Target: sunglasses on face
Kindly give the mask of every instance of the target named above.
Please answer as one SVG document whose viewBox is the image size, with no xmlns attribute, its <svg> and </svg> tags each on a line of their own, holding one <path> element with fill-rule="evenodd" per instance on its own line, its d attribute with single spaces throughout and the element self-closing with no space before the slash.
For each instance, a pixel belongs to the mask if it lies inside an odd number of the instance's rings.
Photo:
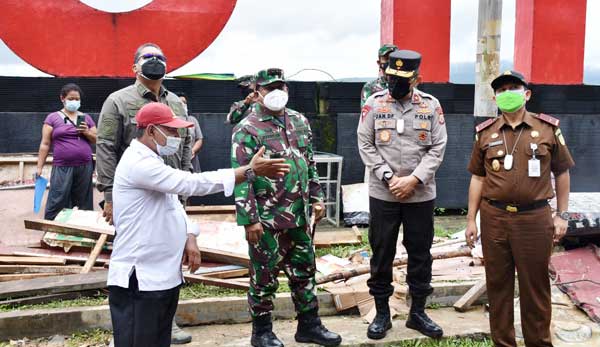
<svg viewBox="0 0 600 347">
<path fill-rule="evenodd" d="M 148 53 L 143 55 L 139 58 L 146 60 L 150 59 L 155 58 L 161 61 L 166 62 L 167 59 L 166 58 L 164 55 L 152 53 Z"/>
</svg>

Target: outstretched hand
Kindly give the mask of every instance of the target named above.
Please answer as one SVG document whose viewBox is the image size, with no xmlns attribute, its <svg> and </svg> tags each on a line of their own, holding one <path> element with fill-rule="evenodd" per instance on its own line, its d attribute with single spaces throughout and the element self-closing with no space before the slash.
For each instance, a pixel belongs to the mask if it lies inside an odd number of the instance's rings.
<svg viewBox="0 0 600 347">
<path fill-rule="evenodd" d="M 265 152 L 265 148 L 263 145 L 259 150 L 253 157 L 250 163 L 250 167 L 253 169 L 254 173 L 258 176 L 263 176 L 271 178 L 277 178 L 282 177 L 290 171 L 290 165 L 285 163 L 285 159 L 281 158 L 275 159 L 267 159 L 263 157 Z"/>
</svg>

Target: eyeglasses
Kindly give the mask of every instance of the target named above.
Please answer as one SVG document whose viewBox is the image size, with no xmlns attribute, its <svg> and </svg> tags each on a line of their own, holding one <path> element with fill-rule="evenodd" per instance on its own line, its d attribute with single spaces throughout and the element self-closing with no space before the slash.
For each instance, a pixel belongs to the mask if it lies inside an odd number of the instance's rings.
<svg viewBox="0 0 600 347">
<path fill-rule="evenodd" d="M 141 58 L 146 59 L 144 60 L 155 58 L 164 62 L 168 61 L 167 60 L 165 56 L 160 54 L 150 53 L 149 53 L 142 55 Z"/>
</svg>

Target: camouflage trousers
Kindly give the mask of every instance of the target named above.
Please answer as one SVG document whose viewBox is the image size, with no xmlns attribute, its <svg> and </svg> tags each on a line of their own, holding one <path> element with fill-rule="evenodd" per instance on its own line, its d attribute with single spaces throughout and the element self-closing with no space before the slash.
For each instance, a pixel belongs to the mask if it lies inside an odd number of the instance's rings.
<svg viewBox="0 0 600 347">
<path fill-rule="evenodd" d="M 303 313 L 319 308 L 316 293 L 315 270 L 315 258 L 312 241 L 306 230 L 306 225 L 295 229 L 275 230 L 265 229 L 262 237 L 256 245 L 249 245 L 250 267 L 250 288 L 248 294 L 248 299 L 251 316 L 255 317 L 269 313 L 273 310 L 273 300 L 279 285 L 278 278 L 279 273 L 282 269 L 288 278 L 294 304 L 297 313 Z"/>
</svg>

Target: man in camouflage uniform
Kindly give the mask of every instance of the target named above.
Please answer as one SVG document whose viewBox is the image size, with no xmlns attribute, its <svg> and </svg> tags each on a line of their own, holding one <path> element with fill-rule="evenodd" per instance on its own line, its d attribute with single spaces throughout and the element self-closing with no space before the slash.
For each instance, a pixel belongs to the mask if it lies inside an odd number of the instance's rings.
<svg viewBox="0 0 600 347">
<path fill-rule="evenodd" d="M 391 284 L 396 247 L 400 226 L 403 226 L 403 244 L 408 252 L 407 282 L 412 302 L 406 326 L 428 336 L 437 338 L 443 335 L 442 329 L 425 314 L 426 299 L 434 291 L 431 286 L 432 258 L 430 251 L 434 235 L 434 224 L 433 215 L 436 195 L 435 174 L 442 162 L 447 142 L 446 127 L 442 109 L 437 98 L 416 89 L 421 79 L 418 73 L 422 55 L 414 51 L 398 50 L 390 54 L 387 70 L 389 89 L 374 94 L 365 102 L 357 132 L 359 151 L 364 164 L 370 170 L 369 191 L 370 224 L 369 240 L 373 253 L 371 260 L 371 276 L 367 283 L 375 300 L 377 315 L 368 328 L 367 337 L 380 340 L 392 326 L 388 301 L 394 289 Z"/>
<path fill-rule="evenodd" d="M 369 97 L 375 93 L 383 90 L 388 88 L 387 78 L 385 72 L 388 65 L 389 54 L 394 51 L 398 49 L 398 47 L 392 44 L 385 44 L 380 47 L 378 54 L 378 58 L 377 63 L 379 67 L 379 77 L 372 81 L 365 83 L 361 91 L 361 108 L 363 107 L 366 101 Z"/>
<path fill-rule="evenodd" d="M 238 224 L 244 226 L 249 244 L 250 268 L 250 288 L 248 295 L 250 310 L 253 319 L 252 346 L 284 346 L 272 331 L 271 314 L 273 307 L 272 300 L 278 287 L 277 277 L 281 268 L 288 276 L 293 300 L 298 316 L 298 328 L 294 339 L 299 342 L 312 342 L 328 346 L 338 346 L 342 337 L 327 330 L 321 323 L 318 313 L 315 277 L 315 260 L 309 215 L 311 207 L 317 221 L 324 216 L 323 196 L 313 158 L 312 135 L 308 120 L 301 114 L 285 107 L 288 97 L 288 89 L 281 69 L 261 70 L 256 77 L 259 96 L 256 104 L 251 113 L 234 128 L 232 142 L 232 167 L 236 168 L 246 164 L 261 147 L 266 147 L 265 155 L 271 158 L 284 158 L 291 167 L 290 172 L 280 179 L 275 180 L 249 176 L 247 182 L 237 185 L 235 191 Z"/>
<path fill-rule="evenodd" d="M 244 118 L 250 114 L 252 107 L 256 101 L 258 95 L 255 90 L 254 76 L 250 75 L 246 75 L 248 76 L 243 76 L 238 79 L 238 88 L 240 88 L 242 95 L 244 99 L 233 103 L 227 116 L 227 122 L 234 125 L 240 122 Z"/>
<path fill-rule="evenodd" d="M 110 94 L 105 101 L 101 110 L 98 126 L 98 138 L 96 146 L 97 168 L 97 189 L 104 194 L 103 214 L 107 221 L 112 224 L 112 191 L 115 172 L 118 162 L 125 150 L 136 136 L 137 124 L 135 117 L 136 113 L 145 105 L 152 102 L 158 102 L 166 104 L 171 108 L 175 116 L 185 119 L 186 115 L 183 105 L 178 96 L 164 88 L 162 82 L 166 68 L 166 58 L 158 45 L 147 43 L 140 46 L 135 52 L 133 70 L 137 78 L 134 84 Z M 181 129 L 180 135 L 183 139 L 178 152 L 173 155 L 163 157 L 166 164 L 177 169 L 188 171 L 192 168 L 191 161 L 191 137 L 187 129 Z M 173 320 L 172 343 L 176 344 L 189 343 L 193 337 L 180 329 Z"/>
</svg>

